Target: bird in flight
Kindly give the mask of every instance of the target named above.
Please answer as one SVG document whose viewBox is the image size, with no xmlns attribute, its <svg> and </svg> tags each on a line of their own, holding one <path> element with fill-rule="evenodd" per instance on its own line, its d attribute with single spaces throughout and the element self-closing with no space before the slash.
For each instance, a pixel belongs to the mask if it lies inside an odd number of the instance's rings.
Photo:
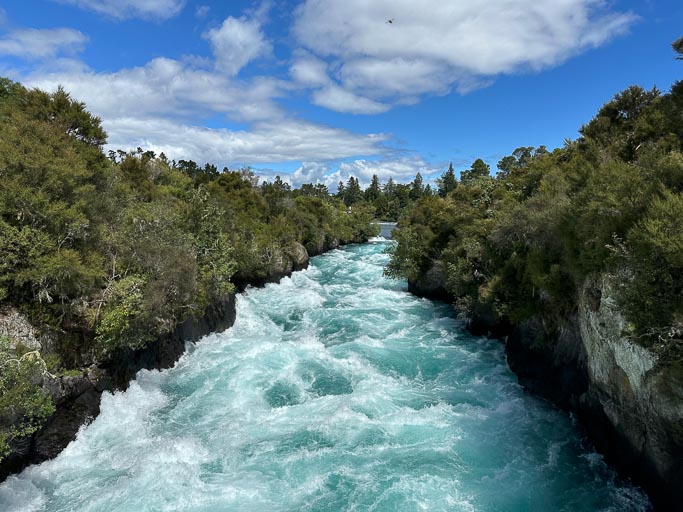
<svg viewBox="0 0 683 512">
<path fill-rule="evenodd" d="M 395 19 L 393 18 L 392 18 L 388 20 L 387 19 L 386 23 L 391 24 L 393 24 Z"/>
</svg>

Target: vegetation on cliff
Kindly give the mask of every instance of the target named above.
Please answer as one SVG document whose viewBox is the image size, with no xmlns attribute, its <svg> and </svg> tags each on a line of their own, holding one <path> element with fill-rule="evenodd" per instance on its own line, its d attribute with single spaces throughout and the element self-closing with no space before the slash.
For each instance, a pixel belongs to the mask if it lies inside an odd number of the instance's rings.
<svg viewBox="0 0 683 512">
<path fill-rule="evenodd" d="M 498 171 L 494 177 L 480 159 L 462 173 L 459 183 L 443 197 L 427 197 L 419 201 L 399 224 L 395 237 L 398 241 L 387 274 L 410 280 L 417 288 L 432 289 L 436 272 L 440 287 L 451 295 L 462 312 L 514 323 L 540 315 L 550 340 L 575 310 L 581 289 L 589 274 L 612 273 L 617 283 L 620 305 L 629 321 L 625 335 L 666 355 L 662 361 L 683 360 L 683 154 L 683 81 L 674 83 L 668 93 L 632 86 L 613 97 L 581 131 L 581 137 L 551 152 L 544 147 L 521 147 L 498 162 Z"/>
<path fill-rule="evenodd" d="M 8 449 L 7 442 L 32 433 L 51 412 L 50 400 L 41 389 L 41 372 L 61 373 L 104 360 L 115 350 L 140 348 L 166 334 L 187 317 L 201 317 L 206 307 L 233 292 L 236 283 L 258 282 L 283 273 L 283 261 L 303 245 L 314 254 L 343 243 L 363 241 L 375 234 L 373 207 L 354 200 L 352 209 L 321 186 L 307 185 L 295 191 L 280 179 L 260 184 L 250 169 L 218 171 L 214 165 L 182 160 L 175 162 L 149 151 L 102 153 L 107 138 L 99 119 L 61 88 L 53 93 L 27 89 L 7 79 L 0 79 L 0 313 L 9 306 L 17 308 L 35 324 L 50 328 L 54 342 L 49 354 L 27 353 L 14 341 L 3 340 L 0 349 L 0 461 Z"/>
</svg>

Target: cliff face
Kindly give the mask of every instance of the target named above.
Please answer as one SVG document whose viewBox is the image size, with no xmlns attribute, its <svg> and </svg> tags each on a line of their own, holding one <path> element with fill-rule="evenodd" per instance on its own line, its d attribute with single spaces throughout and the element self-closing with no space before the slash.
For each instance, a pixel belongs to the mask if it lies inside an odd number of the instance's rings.
<svg viewBox="0 0 683 512">
<path fill-rule="evenodd" d="M 199 318 L 189 318 L 176 326 L 173 332 L 138 350 L 121 350 L 112 354 L 108 360 L 85 369 L 81 375 L 52 377 L 48 375 L 43 378 L 42 387 L 52 398 L 57 410 L 42 429 L 31 436 L 23 438 L 11 444 L 11 452 L 0 464 L 0 481 L 4 480 L 8 475 L 20 471 L 28 465 L 42 462 L 58 455 L 76 436 L 81 426 L 93 420 L 99 413 L 100 399 L 103 392 L 126 389 L 129 383 L 140 369 L 163 369 L 172 367 L 185 351 L 187 343 L 196 341 L 204 335 L 225 330 L 233 325 L 236 313 L 234 293 L 207 308 L 203 316 Z M 34 328 L 17 311 L 11 310 L 0 315 L 0 332 L 5 335 L 43 353 L 50 352 L 50 336 L 40 336 L 39 330 Z M 309 258 L 305 248 L 300 244 L 294 244 L 287 251 L 276 257 L 268 276 L 237 284 L 244 289 L 247 285 L 260 286 L 268 282 L 277 282 L 283 277 L 308 266 Z"/>
<path fill-rule="evenodd" d="M 526 389 L 553 402 L 560 407 L 576 414 L 583 428 L 596 447 L 620 472 L 645 488 L 657 508 L 663 510 L 677 510 L 683 501 L 683 368 L 663 363 L 654 352 L 630 341 L 624 336 L 625 320 L 620 312 L 608 276 L 586 281 L 580 297 L 578 310 L 557 333 L 549 338 L 541 317 L 533 317 L 513 326 L 496 318 L 478 304 L 468 320 L 467 328 L 474 334 L 505 338 L 508 363 Z M 409 283 L 409 290 L 416 295 L 453 301 L 443 287 L 444 273 L 436 265 L 417 281 Z"/>
<path fill-rule="evenodd" d="M 625 321 L 617 306 L 609 279 L 604 277 L 586 282 L 581 295 L 577 314 L 570 319 L 559 335 L 550 340 L 546 339 L 541 321 L 535 317 L 513 328 L 506 344 L 509 364 L 526 388 L 575 413 L 598 450 L 623 473 L 647 489 L 655 505 L 663 510 L 674 510 L 683 500 L 683 387 L 679 369 L 660 364 L 654 352 L 633 343 L 623 336 Z"/>
<path fill-rule="evenodd" d="M 579 308 L 581 337 L 588 355 L 587 372 L 590 385 L 584 403 L 587 414 L 592 415 L 597 411 L 612 428 L 615 435 L 614 439 L 602 439 L 603 449 L 620 465 L 631 470 L 635 478 L 652 491 L 653 499 L 673 511 L 683 500 L 683 403 L 683 381 L 679 369 L 662 362 L 654 352 L 631 342 L 622 336 L 626 322 L 617 307 L 609 279 L 602 278 L 596 282 L 586 284 Z M 599 302 L 590 299 L 596 289 L 601 291 Z"/>
</svg>

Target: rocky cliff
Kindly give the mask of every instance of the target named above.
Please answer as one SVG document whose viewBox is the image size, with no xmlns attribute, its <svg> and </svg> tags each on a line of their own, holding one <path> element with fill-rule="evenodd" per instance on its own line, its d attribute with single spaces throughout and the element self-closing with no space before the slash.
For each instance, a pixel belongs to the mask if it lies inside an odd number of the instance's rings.
<svg viewBox="0 0 683 512">
<path fill-rule="evenodd" d="M 587 356 L 586 365 L 589 386 L 582 404 L 586 417 L 602 417 L 605 427 L 614 435 L 598 437 L 598 433 L 593 433 L 596 443 L 617 464 L 650 490 L 654 501 L 667 510 L 677 509 L 683 501 L 683 373 L 679 364 L 663 360 L 655 349 L 646 349 L 624 337 L 625 321 L 617 306 L 609 278 L 604 277 L 594 282 L 588 282 L 585 286 L 579 309 L 579 328 Z"/>
<path fill-rule="evenodd" d="M 506 350 L 510 366 L 526 388 L 575 413 L 595 446 L 623 475 L 631 478 L 646 489 L 658 510 L 675 510 L 683 500 L 683 384 L 681 368 L 661 361 L 655 350 L 645 348 L 624 337 L 625 320 L 617 305 L 609 277 L 603 276 L 588 280 L 582 290 L 578 310 L 557 335 L 548 340 L 540 318 L 534 318 L 514 327 L 507 339 Z"/>
<path fill-rule="evenodd" d="M 683 368 L 680 364 L 662 361 L 656 350 L 645 348 L 629 340 L 624 334 L 625 320 L 616 303 L 614 291 L 608 275 L 587 280 L 581 292 L 578 309 L 558 331 L 547 329 L 539 315 L 514 325 L 497 318 L 480 305 L 475 305 L 475 313 L 468 318 L 467 327 L 473 334 L 504 338 L 509 365 L 525 388 L 574 413 L 599 452 L 625 476 L 646 488 L 658 510 L 676 510 L 683 501 Z M 409 290 L 417 295 L 452 301 L 443 287 L 443 272 L 436 265 L 418 281 L 409 283 Z"/>
</svg>

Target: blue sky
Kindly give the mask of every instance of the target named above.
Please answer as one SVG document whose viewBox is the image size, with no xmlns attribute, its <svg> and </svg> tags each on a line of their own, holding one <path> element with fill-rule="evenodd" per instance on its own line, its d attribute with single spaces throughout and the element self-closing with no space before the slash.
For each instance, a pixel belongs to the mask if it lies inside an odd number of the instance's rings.
<svg viewBox="0 0 683 512">
<path fill-rule="evenodd" d="M 296 184 L 319 181 L 332 185 L 352 174 L 366 184 L 375 172 L 383 182 L 390 176 L 399 181 L 410 181 L 417 171 L 430 178 L 443 172 L 451 160 L 458 171 L 480 156 L 492 166 L 519 146 L 562 146 L 612 95 L 632 84 L 667 90 L 675 80 L 683 78 L 683 63 L 675 60 L 669 44 L 683 34 L 683 2 L 672 0 L 611 1 L 599 0 L 336 0 L 261 1 L 155 0 L 6 0 L 0 3 L 0 74 L 49 91 L 62 84 L 104 121 L 111 149 L 142 147 L 165 153 L 172 158 L 187 158 L 233 168 L 249 165 L 266 177 L 281 174 Z"/>
</svg>

